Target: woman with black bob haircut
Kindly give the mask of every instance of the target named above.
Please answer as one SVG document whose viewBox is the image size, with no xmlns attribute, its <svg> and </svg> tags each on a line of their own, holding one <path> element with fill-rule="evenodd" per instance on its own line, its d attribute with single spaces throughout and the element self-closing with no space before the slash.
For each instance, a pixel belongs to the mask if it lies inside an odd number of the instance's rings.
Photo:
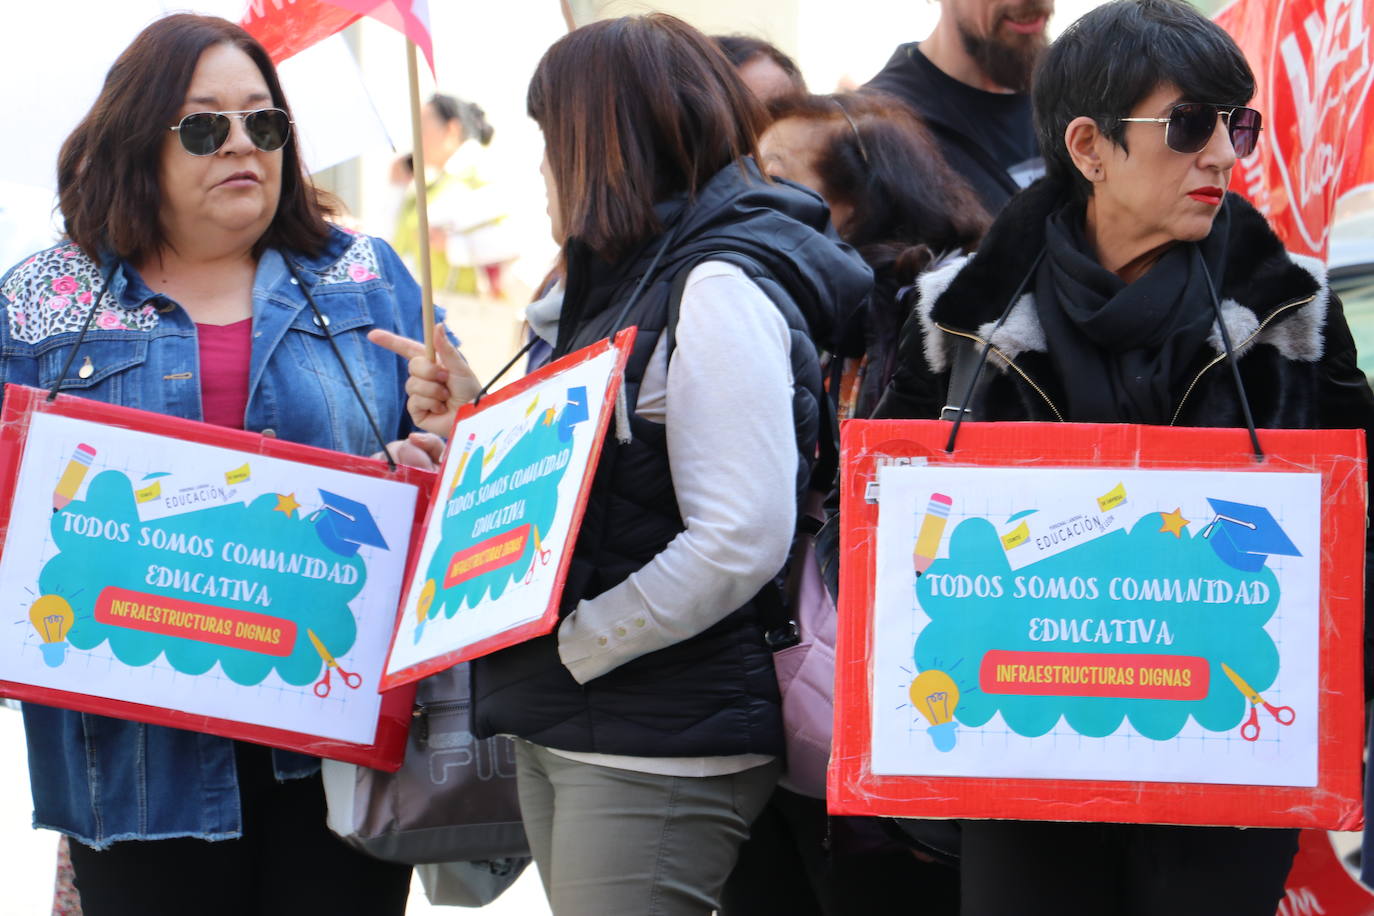
<svg viewBox="0 0 1374 916">
<path fill-rule="evenodd" d="M 857 255 L 828 233 L 828 209 L 816 194 L 768 181 L 753 160 L 764 111 L 711 40 L 676 18 L 657 14 L 596 22 L 568 34 L 547 51 L 530 83 L 528 106 L 546 139 L 545 176 L 553 235 L 561 246 L 566 287 L 529 307 L 531 325 L 562 357 L 633 324 L 639 331 L 624 375 L 624 404 L 604 444 L 565 585 L 557 631 L 473 662 L 476 733 L 516 735 L 522 818 L 553 910 L 561 916 L 710 914 L 752 821 L 773 791 L 784 746 L 772 653 L 763 636 L 757 597 L 783 566 L 793 537 L 797 505 L 815 458 L 823 395 L 814 339 L 827 340 L 837 314 L 854 308 L 871 287 L 871 275 Z M 411 362 L 411 416 L 431 429 L 450 429 L 453 412 L 469 394 L 456 358 L 441 367 L 418 357 Z"/>
<path fill-rule="evenodd" d="M 1230 36 L 1180 0 L 1117 0 L 1089 12 L 1050 46 L 1037 69 L 1032 98 L 1048 176 L 1010 201 L 972 258 L 920 278 L 918 307 L 903 331 L 898 370 L 877 414 L 895 417 L 951 417 L 967 402 L 969 419 L 1131 423 L 1206 427 L 1308 428 L 1374 427 L 1374 396 L 1356 365 L 1353 339 L 1319 262 L 1287 253 L 1262 216 L 1240 196 L 1225 193 L 1236 159 L 1254 151 L 1261 115 L 1246 107 L 1255 90 L 1251 70 Z M 961 911 L 979 916 L 1084 913 L 1273 915 L 1297 846 L 1297 830 L 1086 823 L 974 821 L 963 823 Z M 975 390 L 949 381 L 990 345 L 991 349 Z"/>
</svg>

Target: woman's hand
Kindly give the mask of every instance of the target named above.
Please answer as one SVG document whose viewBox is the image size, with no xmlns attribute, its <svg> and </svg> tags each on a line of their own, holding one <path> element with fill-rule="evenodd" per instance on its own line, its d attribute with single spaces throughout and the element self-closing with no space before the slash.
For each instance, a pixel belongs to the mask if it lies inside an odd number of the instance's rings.
<svg viewBox="0 0 1374 916">
<path fill-rule="evenodd" d="M 374 329 L 367 334 L 370 341 L 408 359 L 409 378 L 405 387 L 408 396 L 407 409 L 416 425 L 432 433 L 445 436 L 451 432 L 458 408 L 472 401 L 482 386 L 460 352 L 452 346 L 442 326 L 436 325 L 434 334 L 437 364 L 426 357 L 424 343 L 380 329 Z"/>
<path fill-rule="evenodd" d="M 386 451 L 395 463 L 430 471 L 437 471 L 441 465 L 445 442 L 441 437 L 427 432 L 417 432 L 409 435 L 406 439 L 393 441 L 386 446 Z M 371 457 L 378 460 L 386 460 L 386 455 L 379 452 Z"/>
</svg>

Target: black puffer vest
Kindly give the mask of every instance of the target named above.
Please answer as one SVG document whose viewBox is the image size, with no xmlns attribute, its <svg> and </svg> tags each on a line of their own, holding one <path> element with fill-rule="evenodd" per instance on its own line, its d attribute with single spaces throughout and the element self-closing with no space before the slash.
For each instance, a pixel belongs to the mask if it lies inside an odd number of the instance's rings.
<svg viewBox="0 0 1374 916">
<path fill-rule="evenodd" d="M 839 295 L 862 297 L 867 277 L 857 257 L 831 239 L 772 208 L 737 223 L 717 221 L 745 193 L 775 207 L 770 196 L 797 207 L 800 195 L 784 187 L 752 183 L 733 165 L 714 179 L 685 213 L 680 202 L 665 217 L 674 238 L 637 301 L 622 319 L 624 307 L 664 239 L 655 239 L 621 265 L 607 265 L 574 244 L 569 248 L 569 278 L 556 357 L 588 345 L 632 324 L 639 329 L 624 377 L 632 441 L 621 444 L 611 432 L 606 438 L 561 600 L 562 614 L 618 584 L 647 563 L 684 529 L 671 477 L 664 426 L 638 417 L 633 408 L 652 353 L 670 324 L 669 306 L 674 279 L 706 258 L 739 265 L 775 303 L 790 328 L 790 355 L 794 380 L 794 428 L 799 492 L 809 476 L 820 420 L 821 382 L 813 334 L 827 331 Z M 783 749 L 778 693 L 771 659 L 752 601 L 697 636 L 633 660 L 581 686 L 559 660 L 556 632 L 480 659 L 473 664 L 477 734 L 511 733 L 557 749 L 627 755 L 692 757 L 743 754 L 780 754 Z M 839 288 L 807 287 L 779 266 L 777 230 L 793 226 L 811 236 L 803 247 L 827 254 L 808 268 L 846 275 Z M 833 296 L 825 309 L 814 309 L 817 289 Z"/>
</svg>

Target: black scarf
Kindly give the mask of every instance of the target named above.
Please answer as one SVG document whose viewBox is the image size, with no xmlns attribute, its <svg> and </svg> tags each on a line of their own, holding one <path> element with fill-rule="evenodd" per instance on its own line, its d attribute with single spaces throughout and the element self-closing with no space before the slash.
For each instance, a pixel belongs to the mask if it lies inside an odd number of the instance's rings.
<svg viewBox="0 0 1374 916">
<path fill-rule="evenodd" d="M 1209 236 L 1199 243 L 1179 243 L 1164 253 L 1145 275 L 1129 285 L 1101 266 L 1082 232 L 1082 206 L 1070 204 L 1046 218 L 1046 255 L 1035 277 L 1035 303 L 1051 359 L 1067 395 L 1067 421 L 1169 424 L 1182 380 L 1204 344 L 1214 320 L 1210 291 L 1198 254 L 1219 284 L 1225 257 L 1227 212 L 1219 213 Z"/>
</svg>

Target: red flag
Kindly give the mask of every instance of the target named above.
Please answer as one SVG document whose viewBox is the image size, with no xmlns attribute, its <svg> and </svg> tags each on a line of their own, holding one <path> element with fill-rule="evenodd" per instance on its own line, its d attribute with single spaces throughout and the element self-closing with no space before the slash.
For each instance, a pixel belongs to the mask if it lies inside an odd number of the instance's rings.
<svg viewBox="0 0 1374 916">
<path fill-rule="evenodd" d="M 1374 17 L 1374 0 L 1238 0 L 1218 13 L 1215 19 L 1238 41 L 1256 75 L 1258 92 L 1253 105 L 1262 111 L 1265 121 L 1257 152 L 1236 164 L 1231 186 L 1256 204 L 1291 250 L 1325 259 L 1332 215 L 1339 197 L 1374 184 L 1374 156 L 1365 154 L 1374 140 L 1374 119 L 1369 116 L 1368 99 L 1374 76 L 1370 47 L 1370 22 Z"/>
<path fill-rule="evenodd" d="M 1299 835 L 1299 848 L 1285 884 L 1285 895 L 1277 910 L 1276 916 L 1316 916 L 1321 913 L 1330 916 L 1374 916 L 1374 893 L 1362 885 L 1349 873 L 1341 862 L 1326 831 L 1306 828 Z"/>
<path fill-rule="evenodd" d="M 251 0 L 240 24 L 265 46 L 273 60 L 278 63 L 350 25 L 365 14 L 401 31 L 422 50 L 433 72 L 434 68 L 431 32 L 427 0 Z"/>
</svg>

